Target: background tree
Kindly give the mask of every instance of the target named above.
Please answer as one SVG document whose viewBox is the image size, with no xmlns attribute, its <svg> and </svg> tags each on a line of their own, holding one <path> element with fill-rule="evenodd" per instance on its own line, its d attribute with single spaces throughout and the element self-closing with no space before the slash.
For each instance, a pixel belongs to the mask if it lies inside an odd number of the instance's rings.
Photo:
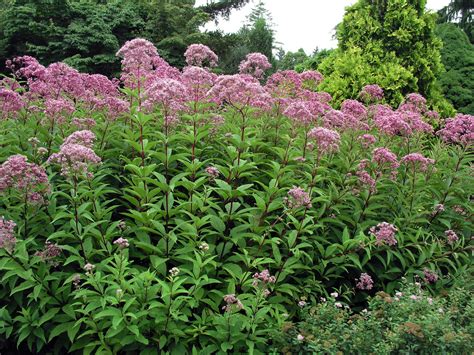
<svg viewBox="0 0 474 355">
<path fill-rule="evenodd" d="M 452 0 L 449 5 L 443 8 L 438 12 L 439 16 L 439 23 L 453 22 L 457 23 L 458 26 L 465 31 L 468 36 L 471 43 L 474 43 L 474 27 L 473 23 L 474 9 L 474 0 Z"/>
<path fill-rule="evenodd" d="M 442 60 L 446 70 L 440 76 L 440 84 L 444 95 L 454 106 L 459 111 L 468 114 L 474 115 L 474 47 L 470 42 L 465 32 L 455 25 L 447 22 L 446 24 L 438 25 L 436 29 L 436 33 L 443 41 L 444 45 L 441 50 Z"/>
<path fill-rule="evenodd" d="M 395 105 L 399 104 L 405 95 L 411 92 L 419 92 L 424 96 L 438 109 L 448 114 L 452 109 L 442 95 L 436 80 L 442 70 L 440 54 L 441 42 L 434 34 L 436 14 L 425 11 L 426 0 L 359 0 L 355 5 L 348 7 L 342 23 L 337 26 L 338 49 L 323 61 L 319 68 L 326 78 L 321 87 L 333 95 L 337 102 L 349 97 L 355 98 L 364 85 L 377 83 L 385 89 L 387 102 Z"/>
</svg>

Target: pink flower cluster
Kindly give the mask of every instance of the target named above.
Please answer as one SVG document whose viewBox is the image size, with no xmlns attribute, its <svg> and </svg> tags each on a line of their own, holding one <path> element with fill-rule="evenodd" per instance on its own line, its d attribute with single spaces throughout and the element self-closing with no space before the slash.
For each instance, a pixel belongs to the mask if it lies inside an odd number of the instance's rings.
<svg viewBox="0 0 474 355">
<path fill-rule="evenodd" d="M 364 134 L 360 136 L 359 135 L 358 139 L 361 143 L 363 147 L 367 149 L 377 141 L 376 137 L 370 134 Z"/>
<path fill-rule="evenodd" d="M 418 153 L 411 153 L 401 158 L 402 163 L 407 165 L 411 165 L 414 170 L 418 169 L 423 172 L 427 171 L 429 165 L 433 165 L 435 162 L 433 159 L 427 158 L 422 155 Z"/>
<path fill-rule="evenodd" d="M 220 173 L 218 169 L 217 168 L 212 166 L 208 166 L 205 170 L 208 175 L 209 175 L 210 180 L 213 180 L 218 177 Z"/>
<path fill-rule="evenodd" d="M 114 241 L 113 244 L 118 245 L 119 248 L 122 249 L 127 248 L 129 247 L 129 243 L 127 239 L 122 237 L 120 237 Z"/>
<path fill-rule="evenodd" d="M 398 230 L 395 226 L 386 222 L 382 222 L 377 225 L 370 228 L 370 232 L 376 239 L 376 245 L 380 246 L 385 244 L 391 246 L 397 245 L 397 241 L 395 235 Z"/>
<path fill-rule="evenodd" d="M 83 130 L 81 131 L 76 131 L 74 132 L 64 140 L 63 145 L 72 144 L 77 144 L 82 145 L 89 148 L 92 148 L 96 137 L 94 133 L 88 130 Z"/>
<path fill-rule="evenodd" d="M 367 85 L 363 87 L 359 95 L 362 101 L 367 102 L 365 103 L 375 102 L 379 101 L 383 99 L 384 95 L 383 89 L 378 85 L 374 84 L 370 85 Z"/>
<path fill-rule="evenodd" d="M 452 230 L 446 230 L 445 233 L 446 238 L 447 238 L 449 246 L 450 245 L 452 245 L 459 240 L 459 238 L 457 234 Z"/>
<path fill-rule="evenodd" d="M 366 273 L 362 273 L 360 276 L 356 285 L 357 288 L 361 290 L 371 290 L 373 287 L 373 281 L 370 275 Z"/>
<path fill-rule="evenodd" d="M 318 116 L 313 114 L 310 109 L 307 103 L 301 100 L 297 100 L 290 104 L 288 106 L 283 113 L 287 116 L 295 123 L 299 125 L 303 125 L 306 126 L 316 121 Z"/>
<path fill-rule="evenodd" d="M 209 99 L 208 92 L 212 87 L 218 76 L 202 68 L 195 66 L 190 66 L 183 69 L 183 73 L 181 77 L 182 82 L 188 90 L 188 95 L 191 100 L 195 102 L 203 101 Z"/>
<path fill-rule="evenodd" d="M 177 112 L 186 109 L 186 104 L 188 100 L 187 89 L 181 82 L 173 79 L 166 78 L 164 79 L 157 79 L 152 83 L 148 87 L 144 94 L 145 101 L 143 102 L 145 108 L 152 112 L 156 107 L 160 107 L 163 111 L 165 119 L 175 116 Z"/>
<path fill-rule="evenodd" d="M 0 117 L 4 119 L 12 114 L 15 114 L 19 111 L 24 107 L 24 103 L 22 98 L 20 94 L 12 90 L 0 87 L 0 109 L 2 113 Z"/>
<path fill-rule="evenodd" d="M 293 186 L 293 188 L 289 190 L 288 195 L 289 196 L 285 198 L 286 205 L 290 208 L 296 209 L 301 207 L 310 208 L 312 207 L 311 199 L 308 193 L 303 189 L 299 187 Z"/>
<path fill-rule="evenodd" d="M 301 73 L 300 72 L 300 77 L 302 81 L 304 86 L 309 88 L 310 89 L 320 84 L 323 80 L 323 76 L 320 72 L 312 70 L 308 70 Z"/>
<path fill-rule="evenodd" d="M 332 153 L 339 150 L 340 139 L 340 135 L 335 131 L 331 130 L 321 127 L 317 127 L 312 129 L 308 133 L 308 138 L 315 139 L 318 150 L 318 154 Z"/>
<path fill-rule="evenodd" d="M 0 192 L 10 188 L 18 190 L 23 194 L 26 194 L 28 201 L 33 202 L 41 203 L 44 197 L 49 191 L 49 184 L 45 169 L 44 168 L 33 163 L 27 162 L 27 158 L 22 155 L 15 155 L 8 158 L 0 167 Z"/>
<path fill-rule="evenodd" d="M 223 301 L 227 304 L 221 308 L 226 312 L 230 312 L 235 309 L 235 310 L 239 311 L 240 310 L 244 307 L 242 303 L 235 295 L 236 294 L 228 294 L 223 297 Z"/>
<path fill-rule="evenodd" d="M 210 95 L 216 103 L 221 104 L 226 103 L 238 109 L 243 109 L 249 107 L 253 107 L 268 110 L 271 108 L 272 100 L 269 94 L 264 89 L 257 80 L 245 75 L 223 75 L 217 78 L 215 85 L 209 92 Z"/>
<path fill-rule="evenodd" d="M 184 54 L 186 61 L 189 66 L 193 66 L 204 67 L 208 66 L 212 67 L 217 66 L 218 57 L 210 48 L 205 45 L 199 44 L 191 44 L 187 49 Z"/>
<path fill-rule="evenodd" d="M 341 111 L 346 114 L 353 116 L 360 120 L 363 120 L 367 118 L 367 110 L 365 106 L 360 102 L 356 100 L 354 100 L 348 99 L 343 102 L 341 106 Z"/>
<path fill-rule="evenodd" d="M 45 244 L 44 249 L 41 251 L 36 252 L 35 255 L 40 257 L 43 261 L 50 261 L 60 255 L 61 255 L 62 249 L 56 244 L 51 243 L 50 241 L 46 241 Z"/>
<path fill-rule="evenodd" d="M 389 168 L 389 169 L 393 170 L 397 169 L 400 165 L 395 154 L 388 149 L 384 148 L 375 148 L 373 151 L 372 161 L 376 163 L 378 167 L 379 170 L 385 169 Z"/>
<path fill-rule="evenodd" d="M 428 283 L 436 283 L 438 279 L 438 275 L 434 272 L 426 268 L 423 271 L 424 276 L 424 280 Z"/>
<path fill-rule="evenodd" d="M 271 275 L 268 269 L 266 269 L 258 273 L 258 272 L 253 275 L 253 286 L 257 286 L 261 283 L 264 285 L 276 283 L 276 277 Z"/>
<path fill-rule="evenodd" d="M 266 70 L 271 68 L 272 66 L 268 60 L 266 56 L 260 53 L 249 53 L 244 60 L 240 63 L 239 68 L 239 74 L 248 74 L 258 79 L 262 78 Z"/>
<path fill-rule="evenodd" d="M 14 250 L 17 241 L 14 235 L 14 229 L 16 225 L 14 221 L 10 220 L 6 220 L 3 216 L 1 217 L 0 218 L 0 248 L 2 248 L 6 250 L 10 253 Z"/>
<path fill-rule="evenodd" d="M 474 116 L 462 114 L 459 114 L 454 117 L 456 118 L 447 119 L 446 123 L 444 128 L 437 132 L 446 143 L 453 143 L 460 144 L 464 146 L 469 146 L 473 144 L 474 140 Z"/>
<path fill-rule="evenodd" d="M 55 163 L 61 165 L 61 175 L 68 177 L 77 177 L 85 175 L 90 178 L 92 174 L 88 171 L 91 165 L 99 164 L 101 160 L 92 149 L 93 140 L 95 139 L 95 135 L 89 131 L 80 131 L 75 132 L 65 139 L 64 143 L 61 145 L 59 153 L 55 153 L 50 156 L 47 162 L 50 163 Z M 70 143 L 72 142 L 78 142 L 76 143 Z M 86 145 L 80 144 L 85 143 Z"/>
</svg>

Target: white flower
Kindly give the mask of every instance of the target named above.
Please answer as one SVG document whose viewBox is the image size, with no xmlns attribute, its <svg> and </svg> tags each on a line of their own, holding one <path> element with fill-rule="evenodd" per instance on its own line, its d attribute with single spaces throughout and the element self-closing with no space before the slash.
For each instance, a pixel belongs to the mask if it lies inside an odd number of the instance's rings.
<svg viewBox="0 0 474 355">
<path fill-rule="evenodd" d="M 297 340 L 301 342 L 302 341 L 306 338 L 302 335 L 300 334 L 297 335 Z"/>
<path fill-rule="evenodd" d="M 343 307 L 342 303 L 338 302 L 335 302 L 335 306 L 338 308 L 342 308 Z"/>
<path fill-rule="evenodd" d="M 336 298 L 340 295 L 336 292 L 334 292 L 330 294 L 331 297 Z"/>
</svg>

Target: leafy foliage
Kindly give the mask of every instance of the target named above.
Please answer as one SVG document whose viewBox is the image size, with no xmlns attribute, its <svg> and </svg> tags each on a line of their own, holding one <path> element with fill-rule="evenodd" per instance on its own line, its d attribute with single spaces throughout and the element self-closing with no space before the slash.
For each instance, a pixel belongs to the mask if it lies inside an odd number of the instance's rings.
<svg viewBox="0 0 474 355">
<path fill-rule="evenodd" d="M 322 76 L 316 72 L 286 72 L 273 74 L 265 84 L 248 75 L 218 76 L 205 67 L 173 68 L 160 57 L 152 43 L 141 38 L 126 43 L 119 52 L 123 59 L 122 86 L 102 76 L 83 74 L 61 63 L 44 67 L 30 57 L 19 58 L 10 63 L 15 75 L 1 81 L 0 162 L 0 336 L 2 348 L 24 352 L 143 353 L 266 353 L 272 336 L 289 319 L 297 321 L 302 301 L 312 304 L 336 291 L 342 303 L 361 308 L 375 292 L 397 290 L 404 279 L 422 279 L 433 294 L 449 287 L 472 269 L 473 188 L 472 116 L 459 116 L 447 122 L 439 121 L 419 94 L 410 94 L 396 111 L 380 104 L 380 87 L 365 90 L 377 95 L 343 102 L 342 111 L 332 109 L 330 94 L 315 91 Z M 202 54 L 213 56 L 211 49 L 194 45 L 200 63 L 210 62 Z"/>
<path fill-rule="evenodd" d="M 303 320 L 297 324 L 287 323 L 283 326 L 285 333 L 276 335 L 275 340 L 279 345 L 276 351 L 285 353 L 342 352 L 355 352 L 388 354 L 393 353 L 449 353 L 466 354 L 472 352 L 474 344 L 471 320 L 473 316 L 474 308 L 472 292 L 464 288 L 457 288 L 441 297 L 432 297 L 426 290 L 420 289 L 420 285 L 406 284 L 392 296 L 381 291 L 369 301 L 368 308 L 356 314 L 332 297 L 327 301 L 304 307 L 301 312 Z"/>
</svg>

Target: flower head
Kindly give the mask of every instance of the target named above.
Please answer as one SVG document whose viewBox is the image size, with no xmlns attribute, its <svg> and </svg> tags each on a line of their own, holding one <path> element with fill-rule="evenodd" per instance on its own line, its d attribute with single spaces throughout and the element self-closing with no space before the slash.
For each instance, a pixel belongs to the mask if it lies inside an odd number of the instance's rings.
<svg viewBox="0 0 474 355">
<path fill-rule="evenodd" d="M 44 248 L 42 251 L 38 251 L 35 255 L 39 256 L 43 261 L 50 261 L 61 254 L 62 250 L 57 244 L 54 244 L 49 241 L 46 241 L 45 244 Z"/>
<path fill-rule="evenodd" d="M 373 281 L 370 275 L 366 273 L 362 273 L 360 276 L 356 285 L 357 288 L 361 290 L 371 290 L 373 287 Z"/>
<path fill-rule="evenodd" d="M 376 239 L 376 245 L 381 245 L 386 244 L 390 246 L 396 245 L 397 241 L 395 235 L 398 230 L 395 226 L 386 222 L 382 222 L 375 226 L 370 228 L 370 232 Z"/>
<path fill-rule="evenodd" d="M 193 66 L 204 67 L 208 66 L 212 67 L 217 66 L 218 57 L 208 46 L 201 44 L 191 44 L 187 49 L 184 54 L 186 62 L 189 66 Z"/>
<path fill-rule="evenodd" d="M 401 158 L 400 162 L 407 165 L 410 164 L 414 169 L 418 169 L 423 172 L 427 170 L 429 165 L 433 165 L 435 162 L 433 159 L 427 158 L 422 155 L 418 153 L 411 153 Z"/>
<path fill-rule="evenodd" d="M 219 176 L 220 174 L 219 170 L 216 167 L 212 166 L 208 166 L 205 170 L 206 172 L 209 176 L 210 180 L 213 180 Z"/>
<path fill-rule="evenodd" d="M 242 309 L 243 309 L 243 305 L 239 299 L 234 295 L 236 294 L 228 294 L 223 297 L 223 299 L 226 304 L 222 309 L 226 312 L 230 312 L 234 309 L 238 311 Z"/>
<path fill-rule="evenodd" d="M 248 74 L 258 79 L 262 79 L 264 72 L 272 66 L 268 60 L 266 56 L 260 53 L 249 53 L 244 60 L 240 63 L 239 68 L 239 73 L 244 74 Z"/>
<path fill-rule="evenodd" d="M 340 135 L 335 131 L 331 130 L 321 127 L 311 129 L 308 133 L 308 138 L 315 139 L 318 150 L 318 154 L 330 153 L 335 152 L 339 150 L 340 139 Z"/>
<path fill-rule="evenodd" d="M 99 164 L 101 160 L 94 152 L 91 148 L 78 144 L 63 144 L 60 149 L 59 153 L 52 154 L 48 159 L 48 163 L 55 163 L 61 165 L 61 175 L 68 177 L 76 176 L 90 175 L 89 169 L 93 165 Z"/>
<path fill-rule="evenodd" d="M 458 114 L 453 118 L 447 120 L 444 128 L 437 132 L 446 143 L 451 143 L 460 144 L 464 146 L 469 146 L 473 144 L 474 140 L 474 116 L 462 114 Z"/>
<path fill-rule="evenodd" d="M 455 242 L 459 240 L 459 238 L 456 233 L 452 230 L 446 230 L 445 233 L 446 239 L 447 237 L 448 243 L 449 245 L 453 245 Z"/>
<path fill-rule="evenodd" d="M 113 244 L 118 245 L 120 249 L 123 249 L 129 247 L 129 243 L 127 239 L 122 237 L 120 237 L 114 241 Z"/>
<path fill-rule="evenodd" d="M 89 130 L 83 130 L 81 131 L 75 131 L 64 140 L 63 145 L 72 144 L 79 144 L 89 148 L 92 148 L 96 137 L 94 133 Z"/>
<path fill-rule="evenodd" d="M 428 283 L 435 283 L 438 279 L 438 275 L 434 272 L 426 268 L 423 271 L 424 276 L 424 280 Z"/>
<path fill-rule="evenodd" d="M 178 267 L 174 267 L 170 269 L 169 272 L 170 277 L 175 277 L 180 273 L 180 269 Z"/>
<path fill-rule="evenodd" d="M 14 251 L 17 241 L 14 235 L 14 230 L 16 223 L 11 220 L 7 220 L 2 216 L 0 219 L 0 247 L 6 250 L 10 253 Z"/>
<path fill-rule="evenodd" d="M 293 186 L 293 188 L 289 190 L 288 195 L 287 199 L 286 197 L 286 202 L 289 208 L 293 208 L 295 209 L 300 207 L 311 208 L 312 204 L 311 203 L 311 199 L 308 193 L 303 189 L 299 187 Z"/>
<path fill-rule="evenodd" d="M 44 168 L 33 163 L 29 163 L 24 155 L 15 155 L 8 158 L 4 163 L 0 165 L 0 193 L 5 190 L 10 188 L 18 190 L 22 193 L 28 194 L 27 195 L 29 202 L 42 202 L 44 197 L 49 191 L 48 177 Z"/>
<path fill-rule="evenodd" d="M 359 96 L 362 100 L 363 101 L 367 103 L 379 101 L 383 99 L 384 94 L 383 89 L 379 86 L 375 84 L 371 85 L 365 85 L 359 95 Z"/>
</svg>

